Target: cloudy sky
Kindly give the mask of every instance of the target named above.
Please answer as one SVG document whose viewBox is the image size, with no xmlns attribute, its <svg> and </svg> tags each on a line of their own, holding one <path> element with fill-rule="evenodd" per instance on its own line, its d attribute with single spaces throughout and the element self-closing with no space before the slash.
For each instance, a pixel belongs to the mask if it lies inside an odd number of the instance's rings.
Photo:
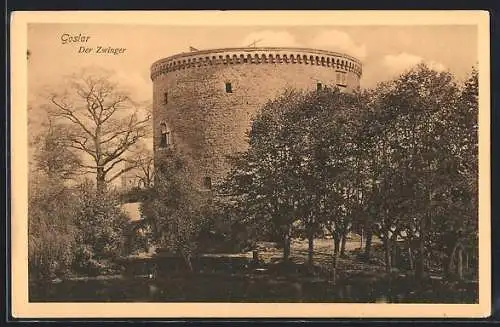
<svg viewBox="0 0 500 327">
<path fill-rule="evenodd" d="M 30 101 L 35 101 L 43 89 L 60 84 L 64 75 L 77 72 L 86 67 L 103 67 L 115 71 L 122 84 L 133 91 L 138 100 L 151 100 L 152 85 L 149 75 L 150 66 L 155 60 L 181 52 L 188 52 L 190 46 L 200 49 L 246 46 L 259 39 L 258 46 L 276 46 L 307 47 L 344 52 L 359 58 L 363 63 L 362 87 L 373 87 L 378 82 L 390 79 L 410 67 L 423 61 L 435 69 L 452 71 L 460 79 L 465 77 L 477 61 L 477 27 L 472 25 L 422 26 L 267 26 L 250 27 L 246 26 L 159 26 L 72 24 L 30 24 L 28 28 L 28 47 L 31 52 L 28 69 Z M 92 47 L 100 46 L 127 49 L 124 53 L 118 55 L 88 54 L 77 53 L 81 45 Z M 79 34 L 90 37 L 86 43 L 63 43 L 61 38 L 64 34 L 75 35 Z"/>
</svg>

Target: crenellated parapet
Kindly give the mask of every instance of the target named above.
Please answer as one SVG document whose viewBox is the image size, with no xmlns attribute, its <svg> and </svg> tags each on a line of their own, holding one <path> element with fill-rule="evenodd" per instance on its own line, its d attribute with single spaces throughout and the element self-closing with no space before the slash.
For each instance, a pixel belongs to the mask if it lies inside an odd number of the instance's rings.
<svg viewBox="0 0 500 327">
<path fill-rule="evenodd" d="M 235 48 L 215 49 L 176 54 L 154 62 L 151 67 L 151 77 L 153 81 L 153 121 L 155 161 L 163 159 L 173 148 L 185 155 L 195 168 L 192 177 L 202 189 L 211 189 L 212 182 L 217 183 L 224 179 L 232 164 L 228 157 L 248 149 L 248 133 L 252 127 L 252 122 L 267 102 L 280 96 L 287 89 L 309 92 L 319 91 L 325 88 L 335 88 L 342 92 L 350 93 L 359 90 L 362 65 L 358 59 L 345 54 L 323 50 L 299 48 L 256 47 L 254 48 Z"/>
<path fill-rule="evenodd" d="M 360 78 L 362 74 L 362 65 L 359 60 L 351 56 L 345 54 L 323 50 L 310 49 L 304 48 L 283 48 L 258 47 L 254 48 L 229 48 L 205 50 L 179 54 L 156 61 L 151 67 L 151 79 L 154 80 L 161 75 L 180 70 L 189 69 L 195 69 L 200 67 L 216 65 L 267 64 L 313 65 L 325 67 L 347 72 L 351 72 L 355 74 Z"/>
</svg>

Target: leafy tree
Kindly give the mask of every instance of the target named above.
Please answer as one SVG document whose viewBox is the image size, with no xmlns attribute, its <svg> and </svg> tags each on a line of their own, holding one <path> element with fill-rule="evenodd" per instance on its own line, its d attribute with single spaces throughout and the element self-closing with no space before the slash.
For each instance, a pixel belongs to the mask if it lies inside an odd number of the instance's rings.
<svg viewBox="0 0 500 327">
<path fill-rule="evenodd" d="M 252 221 L 260 226 L 269 226 L 273 230 L 279 231 L 284 247 L 284 259 L 288 260 L 292 226 L 296 226 L 298 234 L 306 237 L 309 241 L 308 260 L 311 265 L 313 261 L 314 238 L 325 224 L 330 229 L 338 249 L 335 253 L 339 252 L 341 242 L 349 231 L 353 214 L 359 210 L 359 201 L 358 178 L 351 178 L 356 169 L 355 153 L 359 150 L 354 140 L 359 130 L 356 112 L 361 100 L 357 95 L 350 95 L 325 88 L 318 92 L 303 94 L 288 90 L 279 98 L 268 103 L 254 121 L 250 135 L 250 146 L 248 151 L 240 155 L 228 179 L 224 192 L 232 195 L 242 210 L 244 216 L 253 217 Z"/>
<path fill-rule="evenodd" d="M 74 257 L 73 250 L 77 230 L 73 223 L 72 217 L 74 216 L 77 205 L 76 198 L 69 188 L 57 180 L 49 178 L 45 175 L 38 174 L 30 178 L 28 198 L 28 263 L 30 280 L 44 283 L 53 278 L 67 274 L 70 270 Z"/>
<path fill-rule="evenodd" d="M 461 88 L 457 98 L 456 106 L 445 111 L 441 112 L 442 120 L 447 122 L 446 132 L 442 136 L 442 142 L 446 144 L 446 154 L 448 158 L 446 165 L 442 167 L 441 173 L 448 176 L 447 188 L 441 194 L 441 203 L 443 215 L 437 220 L 433 221 L 434 226 L 433 230 L 438 229 L 440 233 L 432 233 L 431 237 L 434 251 L 443 252 L 443 270 L 446 276 L 451 276 L 455 275 L 462 279 L 464 274 L 464 266 L 468 260 L 463 259 L 471 256 L 477 258 L 478 236 L 478 126 L 477 118 L 478 114 L 478 75 L 477 70 L 473 69 L 469 77 Z"/>
<path fill-rule="evenodd" d="M 312 138 L 314 143 L 313 164 L 312 169 L 315 173 L 314 183 L 316 188 L 318 211 L 317 215 L 322 218 L 322 222 L 332 234 L 334 241 L 334 254 L 344 254 L 346 237 L 351 228 L 354 217 L 358 214 L 361 204 L 362 176 L 360 172 L 360 155 L 362 154 L 358 138 L 361 132 L 361 115 L 365 101 L 363 93 L 348 94 L 342 93 L 338 90 L 323 90 L 315 100 L 315 106 L 321 108 L 317 114 L 314 122 L 310 128 L 314 131 Z"/>
<path fill-rule="evenodd" d="M 457 219 L 452 219 L 463 202 L 457 194 L 463 194 L 461 186 L 466 180 L 473 181 L 478 177 L 472 172 L 468 178 L 461 167 L 466 167 L 471 158 L 477 157 L 472 150 L 467 159 L 463 161 L 464 153 L 457 149 L 473 149 L 477 142 L 471 139 L 470 135 L 475 135 L 474 126 L 474 97 L 460 94 L 474 94 L 473 87 L 461 93 L 452 74 L 445 72 L 435 72 L 422 64 L 401 75 L 397 80 L 380 85 L 371 104 L 374 112 L 370 145 L 378 154 L 372 161 L 372 177 L 376 184 L 372 189 L 372 200 L 368 202 L 372 212 L 376 213 L 375 222 L 379 236 L 383 241 L 386 254 L 386 268 L 391 269 L 391 252 L 398 238 L 405 238 L 418 256 L 415 266 L 418 276 L 422 277 L 435 256 L 442 257 L 443 249 L 454 248 L 446 246 L 446 230 L 452 229 L 456 235 L 460 235 L 461 228 L 457 228 Z M 465 216 L 463 210 L 458 225 L 463 226 L 464 221 L 471 221 L 466 217 L 473 217 L 470 211 Z M 470 189 L 468 196 L 473 197 L 474 190 Z M 458 114 L 458 121 L 453 121 Z"/>
<path fill-rule="evenodd" d="M 36 151 L 34 160 L 36 164 L 36 170 L 45 174 L 52 179 L 60 179 L 65 180 L 75 178 L 75 173 L 81 163 L 80 158 L 67 148 L 64 141 L 65 131 L 58 126 L 53 124 L 49 120 L 49 124 L 46 131 L 43 132 L 36 137 L 37 139 L 33 145 L 36 147 Z"/>
<path fill-rule="evenodd" d="M 54 126 L 49 124 L 36 135 L 30 134 L 30 165 L 28 189 L 28 260 L 30 280 L 45 283 L 49 279 L 66 274 L 70 269 L 74 256 L 72 251 L 75 241 L 76 228 L 73 223 L 73 218 L 77 204 L 76 197 L 65 181 L 73 177 L 73 169 L 78 161 L 76 157 L 61 144 L 60 137 L 60 131 Z M 29 126 L 33 128 L 33 121 L 29 121 Z"/>
<path fill-rule="evenodd" d="M 194 171 L 187 157 L 173 149 L 164 151 L 162 158 L 155 161 L 155 184 L 151 190 L 149 199 L 143 203 L 141 210 L 144 217 L 151 222 L 157 243 L 167 251 L 181 255 L 184 259 L 189 270 L 193 270 L 191 259 L 199 250 L 197 242 L 200 232 L 206 223 L 207 207 L 210 196 L 209 191 L 201 190 L 195 182 Z"/>
<path fill-rule="evenodd" d="M 129 218 L 120 210 L 118 200 L 110 193 L 97 195 L 93 184 L 88 182 L 72 187 L 64 185 L 59 179 L 48 178 L 44 175 L 37 175 L 30 183 L 28 212 L 29 216 L 28 230 L 29 240 L 29 256 L 30 278 L 36 281 L 44 281 L 57 276 L 62 277 L 72 272 L 88 274 L 94 274 L 104 272 L 113 265 L 113 260 L 123 253 L 124 235 Z"/>
<path fill-rule="evenodd" d="M 288 90 L 280 97 L 267 103 L 262 109 L 254 121 L 249 136 L 250 149 L 235 159 L 235 164 L 220 192 L 227 195 L 231 196 L 241 209 L 242 218 L 255 224 L 266 227 L 278 237 L 283 247 L 283 256 L 285 261 L 289 260 L 291 239 L 292 225 L 304 211 L 302 200 L 300 173 L 297 168 L 304 159 L 296 147 L 301 145 L 296 126 L 289 118 L 289 114 L 296 111 L 304 96 L 297 92 Z"/>
<path fill-rule="evenodd" d="M 121 255 L 125 254 L 125 234 L 126 228 L 129 218 L 120 208 L 120 203 L 118 200 L 118 195 L 111 192 L 100 194 L 95 192 L 95 184 L 88 180 L 78 186 L 77 190 L 78 202 L 77 209 L 73 216 L 75 226 L 77 230 L 76 236 L 74 270 L 88 274 L 101 273 L 112 266 L 115 259 Z"/>
</svg>

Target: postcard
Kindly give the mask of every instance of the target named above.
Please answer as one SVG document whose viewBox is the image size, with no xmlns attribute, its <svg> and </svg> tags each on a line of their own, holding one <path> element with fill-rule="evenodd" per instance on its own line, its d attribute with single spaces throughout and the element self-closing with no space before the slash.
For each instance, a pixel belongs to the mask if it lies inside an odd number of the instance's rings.
<svg viewBox="0 0 500 327">
<path fill-rule="evenodd" d="M 11 19 L 11 247 L 12 315 L 17 318 L 215 318 L 485 317 L 491 313 L 490 203 L 490 100 L 489 14 L 481 11 L 237 11 L 69 12 L 14 12 Z"/>
</svg>

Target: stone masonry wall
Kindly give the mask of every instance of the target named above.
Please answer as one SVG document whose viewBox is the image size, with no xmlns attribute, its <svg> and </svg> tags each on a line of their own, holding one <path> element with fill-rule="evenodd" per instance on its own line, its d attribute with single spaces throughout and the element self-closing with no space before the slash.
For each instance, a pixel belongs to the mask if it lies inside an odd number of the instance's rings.
<svg viewBox="0 0 500 327">
<path fill-rule="evenodd" d="M 220 180 L 227 172 L 229 168 L 226 155 L 245 150 L 248 145 L 247 133 L 251 126 L 251 119 L 266 102 L 282 93 L 285 88 L 312 90 L 317 89 L 317 83 L 324 85 L 334 86 L 341 82 L 344 90 L 351 91 L 359 87 L 361 68 L 354 62 L 337 67 L 336 65 L 301 63 L 283 62 L 260 62 L 249 57 L 247 62 L 243 61 L 244 57 L 236 57 L 235 61 L 217 64 L 194 64 L 182 67 L 170 64 L 178 57 L 175 56 L 163 66 L 163 71 L 154 63 L 152 70 L 152 77 L 154 82 L 153 99 L 154 147 L 156 160 L 166 150 L 159 145 L 161 135 L 160 126 L 161 122 L 165 122 L 169 128 L 173 145 L 182 149 L 194 162 L 201 186 L 204 177 L 210 177 L 214 183 Z M 337 72 L 346 73 L 346 82 L 340 81 Z M 231 83 L 232 93 L 226 93 L 226 83 Z M 167 99 L 165 104 L 165 92 Z"/>
</svg>

